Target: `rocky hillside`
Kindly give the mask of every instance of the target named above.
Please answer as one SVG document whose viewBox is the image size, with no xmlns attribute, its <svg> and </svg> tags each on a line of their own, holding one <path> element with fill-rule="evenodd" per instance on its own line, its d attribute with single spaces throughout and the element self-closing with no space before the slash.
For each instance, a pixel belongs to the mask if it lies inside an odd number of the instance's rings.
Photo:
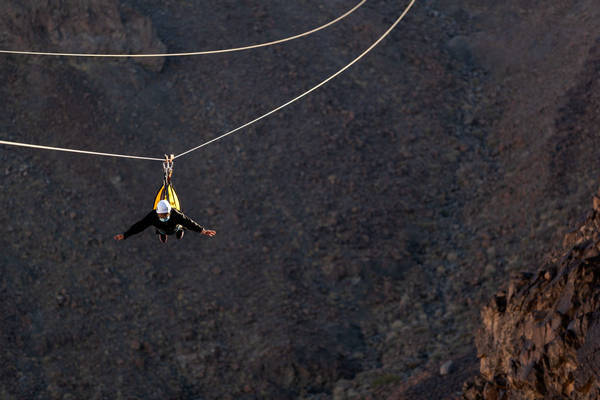
<svg viewBox="0 0 600 400">
<path fill-rule="evenodd" d="M 512 278 L 507 288 L 498 292 L 482 312 L 483 325 L 476 338 L 481 375 L 465 384 L 465 398 L 470 400 L 481 399 L 543 399 L 550 398 L 573 399 L 597 399 L 600 395 L 600 377 L 598 373 L 598 361 L 600 318 L 598 312 L 600 293 L 600 197 L 594 197 L 594 209 L 588 215 L 581 225 L 565 236 L 564 241 L 565 251 L 549 257 L 538 271 L 521 273 L 516 277 Z"/>
<path fill-rule="evenodd" d="M 444 328 L 453 315 L 438 319 L 418 294 L 434 270 L 423 267 L 424 245 L 431 235 L 446 236 L 442 227 L 457 217 L 458 204 L 446 198 L 450 189 L 436 184 L 439 178 L 451 182 L 461 148 L 471 151 L 460 137 L 445 135 L 445 127 L 460 124 L 451 108 L 437 106 L 456 103 L 468 90 L 467 80 L 454 81 L 447 65 L 465 76 L 475 73 L 445 52 L 444 41 L 422 36 L 422 28 L 461 30 L 451 18 L 430 19 L 428 9 L 416 9 L 400 34 L 345 76 L 287 111 L 175 163 L 175 180 L 186 213 L 219 233 L 212 241 L 188 233 L 182 242 L 160 246 L 151 231 L 118 244 L 111 239 L 147 212 L 161 175 L 161 164 L 2 148 L 0 156 L 4 164 L 2 200 L 13 212 L 0 215 L 7 232 L 1 239 L 1 393 L 8 398 L 330 398 L 390 389 L 421 365 L 445 359 L 446 343 L 431 342 L 433 329 Z M 402 9 L 394 2 L 369 5 L 340 26 L 312 38 L 258 51 L 202 58 L 169 59 L 150 65 L 130 60 L 98 60 L 6 56 L 0 66 L 4 104 L 0 124 L 4 139 L 131 154 L 154 155 L 183 151 L 281 104 L 340 68 L 376 39 Z M 1 19 L 2 43 L 7 48 L 72 51 L 180 51 L 237 46 L 295 34 L 335 18 L 354 5 L 340 2 L 324 8 L 319 2 L 269 4 L 229 2 L 106 2 L 6 3 Z M 423 324 L 408 342 L 397 341 L 411 325 L 410 319 Z M 432 143 L 453 149 L 450 155 L 431 159 Z M 444 303 L 431 291 L 428 299 Z M 435 222 L 436 208 L 445 219 Z"/>
<path fill-rule="evenodd" d="M 478 368 L 472 334 L 478 325 L 479 309 L 511 273 L 535 262 L 555 237 L 565 234 L 558 221 L 573 221 L 597 184 L 596 150 L 599 138 L 591 130 L 598 118 L 599 4 L 591 0 L 562 2 L 549 7 L 538 1 L 420 1 L 388 39 L 339 78 L 284 111 L 176 162 L 174 179 L 186 213 L 219 233 L 211 240 L 190 234 L 163 247 L 150 230 L 119 244 L 111 238 L 146 213 L 162 174 L 160 163 L 85 156 L 0 147 L 4 235 L 0 239 L 0 398 L 284 399 L 423 398 L 457 396 L 466 373 Z M 255 51 L 205 57 L 132 60 L 50 58 L 3 55 L 0 64 L 0 135 L 3 139 L 118 153 L 155 156 L 184 151 L 246 122 L 298 95 L 345 65 L 371 44 L 401 12 L 405 4 L 369 1 L 347 20 L 311 37 Z M 3 48 L 79 52 L 174 52 L 232 47 L 285 37 L 326 23 L 351 8 L 354 1 L 221 1 L 127 0 L 6 2 L 0 14 L 0 43 Z"/>
</svg>

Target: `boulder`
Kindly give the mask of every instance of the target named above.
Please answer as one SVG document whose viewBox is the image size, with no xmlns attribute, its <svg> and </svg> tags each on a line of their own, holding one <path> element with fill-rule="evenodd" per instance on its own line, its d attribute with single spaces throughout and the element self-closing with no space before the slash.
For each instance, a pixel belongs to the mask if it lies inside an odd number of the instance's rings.
<svg viewBox="0 0 600 400">
<path fill-rule="evenodd" d="M 497 293 L 481 312 L 482 325 L 476 337 L 476 342 L 480 364 L 480 375 L 464 384 L 464 398 L 471 400 L 477 399 L 492 400 L 504 398 L 515 398 L 531 399 L 552 398 L 588 400 L 600 398 L 600 303 L 600 259 L 598 250 L 600 230 L 600 213 L 596 210 L 598 202 L 594 196 L 593 208 L 579 228 L 570 232 L 563 242 L 570 246 L 549 256 L 536 273 L 521 273 L 513 277 L 508 284 L 508 288 Z"/>
</svg>

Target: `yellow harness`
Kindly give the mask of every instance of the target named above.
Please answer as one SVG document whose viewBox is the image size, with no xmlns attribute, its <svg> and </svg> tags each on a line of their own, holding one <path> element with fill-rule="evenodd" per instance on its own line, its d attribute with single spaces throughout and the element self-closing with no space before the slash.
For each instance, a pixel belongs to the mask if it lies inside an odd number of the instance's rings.
<svg viewBox="0 0 600 400">
<path fill-rule="evenodd" d="M 177 210 L 181 211 L 181 207 L 180 202 L 176 193 L 173 185 L 171 179 L 173 172 L 173 162 L 174 156 L 173 154 L 169 156 L 165 155 L 165 160 L 163 163 L 164 176 L 163 180 L 163 184 L 158 191 L 155 198 L 153 209 L 156 209 L 159 201 L 166 200 L 170 203 L 171 207 Z"/>
</svg>

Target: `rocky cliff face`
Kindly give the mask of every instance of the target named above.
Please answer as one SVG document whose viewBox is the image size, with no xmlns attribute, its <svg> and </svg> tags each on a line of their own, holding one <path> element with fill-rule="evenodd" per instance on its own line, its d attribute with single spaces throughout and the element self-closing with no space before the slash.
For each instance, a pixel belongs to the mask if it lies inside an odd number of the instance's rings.
<svg viewBox="0 0 600 400">
<path fill-rule="evenodd" d="M 3 5 L 3 12 L 0 16 L 0 25 L 2 29 L 2 42 L 8 44 L 7 49 L 16 50 L 42 51 L 68 53 L 119 53 L 123 54 L 162 53 L 166 52 L 166 47 L 157 36 L 151 20 L 130 7 L 120 5 L 118 1 L 112 0 L 100 1 L 67 1 L 58 3 L 43 1 L 27 4 L 9 1 Z M 137 58 L 135 61 L 154 71 L 161 71 L 165 58 Z M 81 64 L 83 59 L 68 59 L 76 64 Z"/>
<path fill-rule="evenodd" d="M 506 399 L 596 399 L 600 397 L 600 276 L 600 197 L 594 197 L 594 207 L 579 227 L 566 235 L 564 241 L 565 251 L 550 256 L 539 271 L 532 273 L 521 273 L 511 279 L 507 288 L 498 292 L 482 312 L 483 326 L 477 336 L 476 341 L 480 363 L 480 376 L 465 384 L 465 398 L 470 400 L 481 399 L 489 400 Z"/>
</svg>

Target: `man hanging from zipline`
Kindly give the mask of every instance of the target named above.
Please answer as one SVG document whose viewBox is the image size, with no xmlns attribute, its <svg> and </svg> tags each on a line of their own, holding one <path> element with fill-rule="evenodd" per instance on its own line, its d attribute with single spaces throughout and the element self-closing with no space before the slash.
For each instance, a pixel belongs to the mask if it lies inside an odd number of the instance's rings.
<svg viewBox="0 0 600 400">
<path fill-rule="evenodd" d="M 119 241 L 141 232 L 150 226 L 154 226 L 161 242 L 166 244 L 168 235 L 176 234 L 177 239 L 181 239 L 184 234 L 184 228 L 211 237 L 216 236 L 216 231 L 206 229 L 201 226 L 181 212 L 180 203 L 173 186 L 171 180 L 173 169 L 173 155 L 170 157 L 166 156 L 166 160 L 163 164 L 164 172 L 164 177 L 163 184 L 156 196 L 154 204 L 154 209 L 141 220 L 134 224 L 124 233 L 115 235 L 114 239 Z"/>
</svg>

